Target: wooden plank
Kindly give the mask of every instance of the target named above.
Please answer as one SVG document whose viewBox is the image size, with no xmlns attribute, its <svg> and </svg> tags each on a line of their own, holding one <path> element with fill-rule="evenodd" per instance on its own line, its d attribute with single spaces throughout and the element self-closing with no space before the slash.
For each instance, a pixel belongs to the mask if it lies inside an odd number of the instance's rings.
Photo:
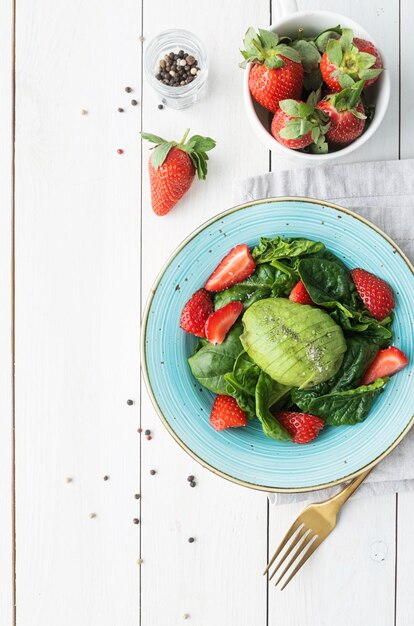
<svg viewBox="0 0 414 626">
<path fill-rule="evenodd" d="M 340 523 L 334 533 L 305 566 L 298 576 L 282 594 L 269 587 L 269 623 L 305 623 L 309 626 L 334 623 L 338 626 L 348 626 L 368 623 L 391 624 L 394 618 L 395 524 L 395 495 L 378 498 L 355 500 L 347 504 L 341 516 Z M 342 14 L 350 16 L 361 24 L 381 43 L 391 77 L 393 94 L 386 117 L 380 130 L 367 144 L 342 161 L 359 161 L 398 158 L 398 97 L 398 57 L 395 53 L 399 41 L 398 24 L 398 2 L 382 3 L 373 9 L 372 3 L 361 3 L 356 0 L 346 0 L 338 9 Z M 269 526 L 270 550 L 274 549 L 285 531 L 305 505 L 297 504 L 280 507 L 270 507 L 270 522 Z M 273 151 L 272 158 L 272 170 L 283 169 L 290 166 Z M 316 7 L 310 0 L 298 0 L 299 10 L 310 10 Z M 327 0 L 319 0 L 317 9 L 332 10 L 332 3 Z M 376 589 L 375 598 L 366 589 L 365 580 L 370 580 L 370 587 Z M 278 4 L 275 0 L 273 14 L 277 16 Z"/>
<path fill-rule="evenodd" d="M 317 10 L 336 11 L 345 16 L 349 16 L 367 30 L 380 45 L 386 61 L 386 67 L 391 79 L 391 95 L 389 107 L 381 126 L 373 137 L 365 144 L 349 155 L 341 158 L 339 162 L 358 162 L 398 158 L 398 151 L 399 101 L 398 97 L 399 87 L 399 60 L 397 51 L 399 38 L 399 9 L 398 0 L 379 1 L 375 3 L 356 0 L 345 0 L 334 7 L 331 0 L 318 0 L 316 8 L 314 0 L 297 0 L 299 10 Z M 300 164 L 288 161 L 276 151 L 272 151 L 272 163 L 273 169 L 283 169 L 309 166 L 309 164 Z M 278 0 L 273 0 L 273 12 L 274 20 L 280 13 Z"/>
<path fill-rule="evenodd" d="M 266 623 L 266 582 L 260 575 L 266 556 L 267 506 L 265 496 L 233 485 L 216 477 L 200 467 L 176 445 L 160 423 L 145 393 L 143 393 L 142 427 L 151 429 L 154 438 L 149 442 L 143 439 L 142 454 L 142 622 L 146 626 L 181 623 L 183 614 L 188 613 L 197 626 L 237 624 L 244 626 Z M 178 139 L 189 126 L 193 132 L 213 136 L 219 142 L 210 157 L 208 181 L 201 183 L 195 181 L 190 192 L 168 216 L 160 219 L 151 213 L 147 174 L 144 166 L 143 239 L 143 295 L 148 294 L 153 279 L 168 256 L 187 234 L 204 221 L 231 205 L 231 186 L 234 178 L 268 171 L 268 152 L 257 141 L 246 120 L 241 101 L 242 70 L 237 70 L 243 33 L 250 24 L 259 25 L 269 23 L 269 3 L 262 0 L 253 4 L 245 0 L 238 3 L 236 12 L 233 5 L 214 0 L 191 9 L 186 3 L 164 2 L 162 12 L 154 2 L 144 1 L 144 34 L 147 41 L 160 32 L 176 24 L 195 32 L 206 43 L 210 60 L 210 76 L 203 98 L 187 111 L 158 110 L 156 94 L 144 83 L 144 130 Z M 185 479 L 190 474 L 196 475 L 197 487 L 192 490 Z M 150 467 L 157 469 L 157 475 L 149 476 Z M 186 540 L 192 535 L 197 540 L 191 544 Z M 147 146 L 144 146 L 144 160 L 148 157 Z"/>
<path fill-rule="evenodd" d="M 414 622 L 414 609 L 410 587 L 413 569 L 411 556 L 414 549 L 414 540 L 411 521 L 414 515 L 414 493 L 399 493 L 397 502 L 398 538 L 397 544 L 396 577 L 395 626 L 403 626 Z M 411 127 L 412 105 L 414 94 L 414 88 L 412 79 L 413 57 L 413 40 L 411 30 L 411 26 L 414 20 L 414 4 L 408 0 L 402 0 L 400 20 L 401 30 L 400 49 L 401 103 L 400 144 L 400 158 L 414 158 L 414 150 Z"/>
<path fill-rule="evenodd" d="M 17 623 L 21 626 L 96 624 L 137 624 L 139 600 L 139 527 L 132 522 L 139 508 L 133 494 L 139 491 L 138 405 L 127 406 L 126 399 L 139 397 L 139 226 L 140 164 L 137 131 L 140 115 L 139 107 L 131 107 L 124 86 L 131 85 L 139 97 L 140 75 L 138 60 L 141 7 L 133 0 L 120 4 L 103 0 L 67 4 L 61 0 L 42 0 L 32 3 L 20 0 L 17 9 L 16 258 L 16 459 L 17 553 Z M 123 115 L 116 111 L 119 105 L 125 108 Z M 117 147 L 126 151 L 118 156 Z"/>
<path fill-rule="evenodd" d="M 1 174 L 0 197 L 0 299 L 1 303 L 0 326 L 0 416 L 0 561 L 0 612 L 4 626 L 12 626 L 14 619 L 14 559 L 13 503 L 14 492 L 13 481 L 13 391 L 12 384 L 13 370 L 12 347 L 12 299 L 13 191 L 13 70 L 14 47 L 13 34 L 14 12 L 12 0 L 0 0 L 0 77 L 1 81 L 0 100 L 0 134 L 2 139 L 0 143 L 0 168 Z"/>
</svg>

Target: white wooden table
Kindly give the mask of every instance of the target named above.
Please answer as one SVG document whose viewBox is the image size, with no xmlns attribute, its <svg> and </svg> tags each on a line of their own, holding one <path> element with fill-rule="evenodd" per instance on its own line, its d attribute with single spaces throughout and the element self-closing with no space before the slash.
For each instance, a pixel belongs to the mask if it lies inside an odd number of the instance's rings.
<svg viewBox="0 0 414 626">
<path fill-rule="evenodd" d="M 161 425 L 139 379 L 139 320 L 150 286 L 164 261 L 186 235 L 205 220 L 230 206 L 232 179 L 288 166 L 259 144 L 247 124 L 241 101 L 242 70 L 237 67 L 242 36 L 249 25 L 266 26 L 279 9 L 271 0 L 203 1 L 131 0 L 0 0 L 0 177 L 0 499 L 0 613 L 2 626 L 176 626 L 187 612 L 193 626 L 371 626 L 409 626 L 413 625 L 412 574 L 414 496 L 405 494 L 351 501 L 345 509 L 338 528 L 284 593 L 277 593 L 260 575 L 267 556 L 302 505 L 273 508 L 263 494 L 234 486 L 202 469 L 176 445 Z M 390 109 L 380 133 L 351 158 L 356 161 L 414 156 L 411 114 L 414 97 L 413 3 L 409 0 L 299 0 L 300 8 L 328 8 L 355 17 L 382 43 L 393 85 Z M 188 111 L 157 110 L 157 99 L 142 75 L 142 47 L 157 33 L 173 26 L 195 31 L 209 47 L 211 73 L 204 99 Z M 160 220 L 151 212 L 147 174 L 148 146 L 140 146 L 139 129 L 178 139 L 187 127 L 218 139 L 206 183 L 196 183 L 175 211 Z M 136 432 L 140 425 L 153 433 L 151 442 Z M 194 473 L 198 486 L 191 490 L 185 477 Z"/>
</svg>

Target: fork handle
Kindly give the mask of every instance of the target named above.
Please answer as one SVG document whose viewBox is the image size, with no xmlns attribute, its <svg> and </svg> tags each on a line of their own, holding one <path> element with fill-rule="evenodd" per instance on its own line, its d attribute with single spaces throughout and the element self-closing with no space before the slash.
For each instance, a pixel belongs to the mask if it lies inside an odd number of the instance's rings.
<svg viewBox="0 0 414 626">
<path fill-rule="evenodd" d="M 367 471 L 361 474 L 354 479 L 348 484 L 337 494 L 326 500 L 326 502 L 335 503 L 338 511 L 349 498 L 356 490 L 365 479 L 371 471 L 372 468 Z"/>
</svg>

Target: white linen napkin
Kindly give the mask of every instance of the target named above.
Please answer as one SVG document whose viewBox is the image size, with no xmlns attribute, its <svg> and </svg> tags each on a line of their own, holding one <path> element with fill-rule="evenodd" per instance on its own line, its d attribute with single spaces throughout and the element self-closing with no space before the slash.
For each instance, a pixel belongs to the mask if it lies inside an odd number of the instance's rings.
<svg viewBox="0 0 414 626">
<path fill-rule="evenodd" d="M 281 171 L 236 181 L 233 187 L 233 202 L 237 204 L 268 197 L 289 196 L 301 196 L 330 201 L 351 209 L 370 220 L 390 236 L 405 253 L 412 262 L 414 261 L 414 158 L 409 160 L 356 163 L 298 170 Z M 393 452 L 377 465 L 357 492 L 358 496 L 390 493 L 400 491 L 414 491 L 414 427 Z M 338 491 L 337 487 L 303 494 L 269 494 L 272 503 L 281 504 L 306 500 L 319 501 Z"/>
</svg>

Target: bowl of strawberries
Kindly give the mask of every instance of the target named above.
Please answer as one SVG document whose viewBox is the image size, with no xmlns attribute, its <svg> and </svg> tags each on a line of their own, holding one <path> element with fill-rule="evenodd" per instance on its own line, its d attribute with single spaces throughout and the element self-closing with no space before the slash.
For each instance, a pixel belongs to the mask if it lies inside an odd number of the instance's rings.
<svg viewBox="0 0 414 626">
<path fill-rule="evenodd" d="M 268 30 L 249 28 L 244 38 L 242 67 L 246 69 L 244 83 L 244 104 L 250 123 L 261 140 L 269 149 L 274 149 L 290 157 L 309 161 L 337 158 L 356 150 L 375 133 L 384 118 L 390 98 L 390 78 L 386 70 L 383 56 L 373 38 L 359 25 L 348 18 L 335 13 L 322 11 L 303 11 L 284 16 Z"/>
</svg>

